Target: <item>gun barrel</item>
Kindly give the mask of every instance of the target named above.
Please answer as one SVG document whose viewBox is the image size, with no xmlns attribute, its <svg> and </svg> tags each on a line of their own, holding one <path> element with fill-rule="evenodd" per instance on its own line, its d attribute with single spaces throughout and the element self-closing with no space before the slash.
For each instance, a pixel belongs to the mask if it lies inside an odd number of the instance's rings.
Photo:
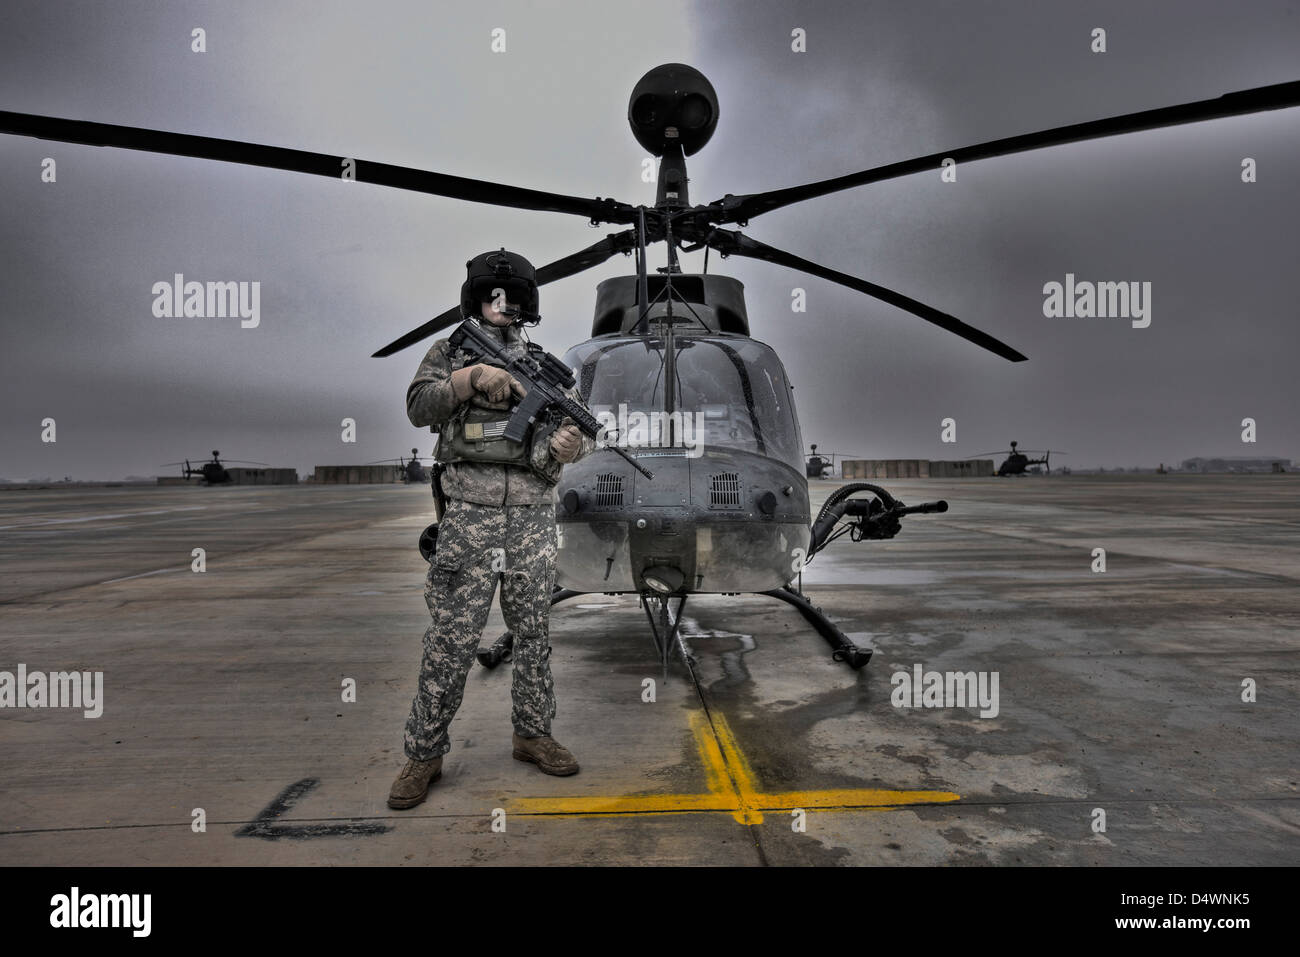
<svg viewBox="0 0 1300 957">
<path fill-rule="evenodd" d="M 948 511 L 948 503 L 944 500 L 939 500 L 935 502 L 925 503 L 914 506 L 910 506 L 895 510 L 894 514 L 898 515 L 918 513 L 940 513 Z"/>
<path fill-rule="evenodd" d="M 643 466 L 632 456 L 624 449 L 616 445 L 606 445 L 603 447 L 614 451 L 631 464 L 634 468 L 648 479 L 653 480 L 654 476 L 648 469 Z"/>
</svg>

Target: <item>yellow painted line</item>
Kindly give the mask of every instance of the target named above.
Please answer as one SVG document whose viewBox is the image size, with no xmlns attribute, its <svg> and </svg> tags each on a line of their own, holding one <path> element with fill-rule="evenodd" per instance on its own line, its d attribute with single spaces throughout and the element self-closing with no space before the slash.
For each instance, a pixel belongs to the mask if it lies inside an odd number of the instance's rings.
<svg viewBox="0 0 1300 957">
<path fill-rule="evenodd" d="M 615 797 L 583 797 L 523 798 L 510 802 L 513 813 L 530 814 L 562 814 L 585 815 L 616 814 L 675 813 L 695 811 L 731 811 L 737 806 L 732 794 L 705 794 L 656 794 Z"/>
<path fill-rule="evenodd" d="M 726 767 L 726 762 L 715 738 L 712 733 L 707 717 L 702 711 L 690 712 L 689 720 L 699 755 L 703 763 L 706 777 L 706 785 L 712 794 L 725 796 L 733 807 L 737 802 L 737 796 Z"/>
<path fill-rule="evenodd" d="M 510 801 L 511 811 L 517 814 L 589 816 L 714 811 L 728 811 L 736 822 L 747 825 L 763 822 L 762 810 L 818 809 L 823 810 L 868 810 L 918 804 L 947 803 L 961 798 L 954 792 L 922 790 L 908 791 L 881 789 L 840 789 L 784 792 L 769 794 L 761 793 L 754 774 L 724 716 L 718 713 L 711 718 L 701 710 L 690 714 L 690 725 L 706 775 L 708 794 L 650 794 L 618 796 L 523 798 Z"/>
<path fill-rule="evenodd" d="M 756 795 L 759 806 L 767 810 L 787 810 L 796 808 L 829 810 L 900 806 L 914 804 L 944 803 L 959 800 L 960 794 L 943 791 L 906 791 L 879 789 L 841 789 L 837 790 L 801 791 Z"/>
<path fill-rule="evenodd" d="M 739 809 L 740 802 L 724 757 L 712 732 L 707 716 L 702 712 L 692 712 L 690 716 L 691 727 L 705 771 L 708 794 L 657 794 L 614 797 L 524 798 L 511 803 L 516 813 L 596 815 L 600 814 L 661 813 L 696 811 L 732 811 L 737 822 L 748 823 Z"/>
<path fill-rule="evenodd" d="M 710 755 L 718 754 L 723 763 L 719 771 L 730 783 L 738 804 L 737 810 L 733 815 L 737 822 L 746 825 L 762 823 L 763 818 L 759 808 L 758 791 L 752 769 L 740 749 L 724 716 L 720 713 L 713 715 L 711 725 L 709 718 L 701 713 L 692 713 L 697 740 L 702 754 L 706 752 L 706 744 L 715 746 L 709 749 Z"/>
</svg>

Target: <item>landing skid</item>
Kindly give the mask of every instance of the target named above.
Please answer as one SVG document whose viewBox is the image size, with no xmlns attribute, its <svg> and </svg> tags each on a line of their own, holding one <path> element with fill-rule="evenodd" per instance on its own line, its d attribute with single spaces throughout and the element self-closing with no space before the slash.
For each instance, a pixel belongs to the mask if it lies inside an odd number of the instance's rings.
<svg viewBox="0 0 1300 957">
<path fill-rule="evenodd" d="M 847 663 L 855 671 L 869 663 L 873 649 L 857 647 L 818 607 L 813 605 L 802 592 L 788 586 L 758 593 L 787 603 L 796 608 L 834 650 L 832 656 L 833 660 Z M 675 649 L 685 664 L 690 656 L 679 633 L 682 612 L 687 596 L 679 596 L 675 610 L 669 611 L 670 596 L 642 594 L 641 602 L 651 629 L 652 639 L 661 660 L 665 678 L 672 653 Z M 477 651 L 477 659 L 482 666 L 490 670 L 510 658 L 513 646 L 513 634 L 507 630 L 490 647 Z M 551 605 L 585 593 L 557 587 L 552 593 Z"/>
</svg>

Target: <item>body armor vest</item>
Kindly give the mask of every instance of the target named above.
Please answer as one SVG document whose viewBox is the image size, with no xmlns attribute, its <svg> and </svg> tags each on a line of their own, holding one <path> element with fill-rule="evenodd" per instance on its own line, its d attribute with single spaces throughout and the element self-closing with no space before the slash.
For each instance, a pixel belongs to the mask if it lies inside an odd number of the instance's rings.
<svg viewBox="0 0 1300 957">
<path fill-rule="evenodd" d="M 535 432 L 534 423 L 530 423 L 522 443 L 506 439 L 504 434 L 512 409 L 503 410 L 481 407 L 472 397 L 443 428 L 435 453 L 437 460 L 446 463 L 465 461 L 470 462 L 508 464 L 530 469 L 532 445 Z M 483 360 L 470 358 L 464 352 L 458 351 L 452 362 L 454 370 Z"/>
</svg>

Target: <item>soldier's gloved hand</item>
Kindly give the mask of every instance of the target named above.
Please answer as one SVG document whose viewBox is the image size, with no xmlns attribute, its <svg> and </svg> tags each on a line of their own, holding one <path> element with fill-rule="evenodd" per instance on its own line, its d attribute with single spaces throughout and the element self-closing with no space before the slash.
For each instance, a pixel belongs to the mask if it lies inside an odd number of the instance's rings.
<svg viewBox="0 0 1300 957">
<path fill-rule="evenodd" d="M 491 402 L 505 402 L 512 393 L 519 398 L 523 398 L 526 393 L 521 384 L 505 370 L 481 364 L 476 366 L 477 374 L 471 376 L 471 382 L 476 390 L 481 393 Z"/>
<path fill-rule="evenodd" d="M 577 457 L 581 449 L 581 434 L 570 418 L 566 416 L 561 425 L 552 435 L 550 441 L 550 447 L 552 455 L 559 463 L 566 464 L 573 462 Z"/>
<path fill-rule="evenodd" d="M 481 363 L 451 372 L 451 379 L 453 391 L 458 401 L 464 402 L 471 398 L 476 391 L 482 394 L 490 403 L 504 403 L 512 393 L 522 399 L 526 393 L 521 384 L 512 376 L 504 370 Z"/>
</svg>

